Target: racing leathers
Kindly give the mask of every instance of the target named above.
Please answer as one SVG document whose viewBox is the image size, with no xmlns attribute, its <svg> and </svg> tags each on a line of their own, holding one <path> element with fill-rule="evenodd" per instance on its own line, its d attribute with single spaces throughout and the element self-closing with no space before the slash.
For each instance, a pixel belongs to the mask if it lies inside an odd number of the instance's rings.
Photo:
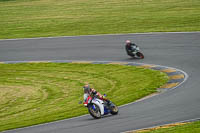
<svg viewBox="0 0 200 133">
<path fill-rule="evenodd" d="M 84 103 L 83 103 L 84 105 L 87 101 L 88 96 L 94 96 L 94 95 L 98 97 L 100 99 L 109 103 L 111 102 L 107 99 L 93 88 L 88 89 L 90 90 L 84 91 Z"/>
<path fill-rule="evenodd" d="M 131 56 L 133 51 L 138 47 L 136 44 L 132 43 L 128 44 L 126 44 L 125 47 L 127 54 Z"/>
</svg>

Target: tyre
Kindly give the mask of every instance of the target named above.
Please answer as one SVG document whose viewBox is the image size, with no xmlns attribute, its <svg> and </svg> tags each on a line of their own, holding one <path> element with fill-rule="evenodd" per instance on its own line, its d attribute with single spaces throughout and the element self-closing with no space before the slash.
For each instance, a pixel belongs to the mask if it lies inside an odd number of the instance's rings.
<svg viewBox="0 0 200 133">
<path fill-rule="evenodd" d="M 93 118 L 97 119 L 101 118 L 101 113 L 99 107 L 95 104 L 91 104 L 88 106 L 88 110 L 90 114 Z"/>
<path fill-rule="evenodd" d="M 138 52 L 137 55 L 140 59 L 143 59 L 144 57 L 144 55 L 140 52 Z"/>
<path fill-rule="evenodd" d="M 114 105 L 110 107 L 111 111 L 110 113 L 113 115 L 117 115 L 118 113 L 118 107 L 117 106 L 113 104 Z"/>
</svg>

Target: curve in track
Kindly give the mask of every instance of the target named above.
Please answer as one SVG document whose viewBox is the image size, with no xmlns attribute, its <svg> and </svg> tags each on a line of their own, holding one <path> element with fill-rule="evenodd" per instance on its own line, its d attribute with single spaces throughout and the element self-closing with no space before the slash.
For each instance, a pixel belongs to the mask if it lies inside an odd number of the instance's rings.
<svg viewBox="0 0 200 133">
<path fill-rule="evenodd" d="M 192 119 L 200 118 L 200 99 L 199 95 L 200 91 L 199 86 L 200 78 L 199 80 L 200 50 L 200 33 L 164 33 L 142 34 L 114 35 L 69 37 L 53 38 L 30 39 L 20 40 L 4 40 L 0 41 L 0 61 L 22 61 L 45 60 L 84 60 L 105 61 L 109 60 L 113 61 L 132 62 L 136 62 L 152 64 L 158 64 L 177 68 L 187 72 L 190 78 L 186 82 L 175 89 L 172 89 L 160 94 L 141 101 L 124 106 L 120 108 L 120 114 L 113 117 L 108 117 L 98 120 L 94 120 L 88 116 L 84 116 L 77 118 L 41 125 L 15 130 L 8 131 L 6 132 L 33 133 L 61 133 L 72 132 L 76 133 L 81 132 L 88 132 L 86 133 L 95 132 L 121 132 L 149 127 L 176 122 Z M 125 53 L 123 44 L 126 39 L 134 40 L 142 49 L 146 58 L 143 60 L 133 60 L 127 57 Z"/>
</svg>

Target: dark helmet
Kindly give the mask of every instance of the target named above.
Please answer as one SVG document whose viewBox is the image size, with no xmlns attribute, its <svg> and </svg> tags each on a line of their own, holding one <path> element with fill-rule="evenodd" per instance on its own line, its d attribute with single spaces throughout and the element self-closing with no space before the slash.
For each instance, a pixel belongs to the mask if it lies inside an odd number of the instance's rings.
<svg viewBox="0 0 200 133">
<path fill-rule="evenodd" d="M 89 92 L 91 88 L 90 87 L 88 84 L 86 85 L 84 85 L 83 90 L 84 88 L 84 93 L 85 93 Z"/>
</svg>

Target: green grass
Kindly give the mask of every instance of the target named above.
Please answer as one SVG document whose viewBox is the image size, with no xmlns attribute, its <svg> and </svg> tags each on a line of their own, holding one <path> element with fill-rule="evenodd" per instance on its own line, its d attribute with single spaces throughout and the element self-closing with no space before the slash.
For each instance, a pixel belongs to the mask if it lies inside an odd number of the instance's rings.
<svg viewBox="0 0 200 133">
<path fill-rule="evenodd" d="M 155 92 L 157 88 L 164 84 L 169 80 L 165 73 L 148 69 L 138 68 L 132 66 L 128 66 L 99 64 L 83 64 L 61 63 L 21 63 L 17 64 L 0 64 L 0 131 L 42 123 L 74 117 L 88 113 L 87 108 L 77 103 L 83 99 L 83 91 L 82 86 L 87 82 L 98 91 L 103 94 L 106 93 L 109 99 L 118 105 L 120 105 L 128 103 Z"/>
<path fill-rule="evenodd" d="M 0 0 L 0 39 L 15 38 L 45 37 L 51 36 L 86 35 L 92 34 L 125 33 L 145 32 L 188 31 L 200 31 L 200 0 Z"/>
<path fill-rule="evenodd" d="M 200 121 L 196 121 L 198 122 L 193 122 L 188 124 L 177 126 L 175 126 L 167 128 L 161 128 L 156 130 L 144 131 L 139 133 L 200 133 Z"/>
</svg>

